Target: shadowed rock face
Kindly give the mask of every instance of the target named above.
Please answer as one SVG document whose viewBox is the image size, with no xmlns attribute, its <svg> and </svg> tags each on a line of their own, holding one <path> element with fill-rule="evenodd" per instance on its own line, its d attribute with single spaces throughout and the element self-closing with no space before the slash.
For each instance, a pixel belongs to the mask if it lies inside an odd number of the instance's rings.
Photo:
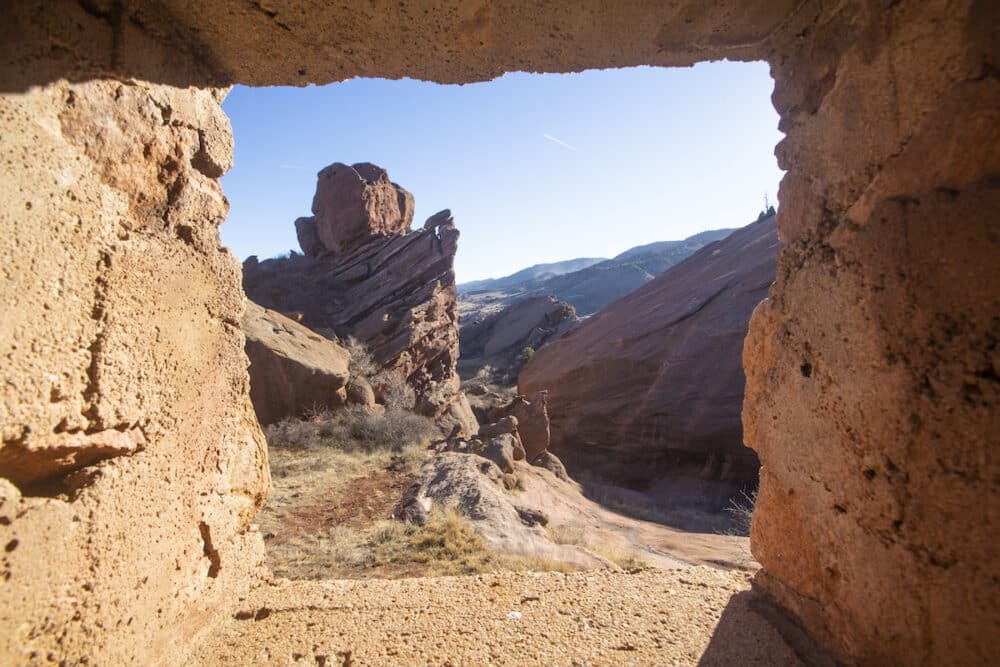
<svg viewBox="0 0 1000 667">
<path fill-rule="evenodd" d="M 579 322 L 574 307 L 551 296 L 529 297 L 511 305 L 501 311 L 463 324 L 460 334 L 462 375 L 473 375 L 477 369 L 487 364 L 504 369 L 512 367 L 526 346 L 536 350 Z"/>
<path fill-rule="evenodd" d="M 616 301 L 572 331 L 539 350 L 520 372 L 518 389 L 526 395 L 548 388 L 548 410 L 551 421 L 552 449 L 572 471 L 586 469 L 595 474 L 633 485 L 686 476 L 739 483 L 756 481 L 758 463 L 753 452 L 744 447 L 740 420 L 744 382 L 741 358 L 743 340 L 753 308 L 766 296 L 774 275 L 778 244 L 774 217 L 750 225 L 702 249 L 630 295 Z"/>
<path fill-rule="evenodd" d="M 1000 461 L 995 453 L 1000 382 L 996 332 L 1000 329 L 1000 239 L 995 232 L 1000 166 L 1000 91 L 995 26 L 1000 24 L 1000 4 L 983 0 L 824 3 L 817 0 L 495 3 L 312 3 L 25 0 L 7 4 L 0 28 L 0 240 L 0 352 L 5 374 L 0 396 L 2 446 L 26 449 L 51 434 L 140 428 L 145 441 L 66 476 L 58 471 L 43 490 L 0 483 L 2 563 L 0 661 L 19 665 L 40 656 L 104 664 L 183 663 L 190 650 L 261 576 L 262 541 L 250 526 L 267 490 L 266 453 L 247 396 L 238 266 L 219 246 L 217 228 L 227 209 L 216 179 L 231 166 L 231 139 L 218 92 L 188 86 L 319 84 L 358 76 L 411 77 L 446 82 L 483 81 L 513 70 L 562 72 L 633 65 L 687 65 L 704 60 L 768 60 L 776 84 L 772 100 L 781 117 L 779 229 L 783 244 L 769 301 L 755 312 L 745 350 L 744 434 L 764 465 L 751 543 L 763 569 L 755 583 L 850 664 L 989 664 L 1000 651 L 996 578 Z"/>
<path fill-rule="evenodd" d="M 448 211 L 434 215 L 421 230 L 411 230 L 413 196 L 389 181 L 385 171 L 366 162 L 350 167 L 337 163 L 320 171 L 314 203 L 315 219 L 301 218 L 295 223 L 305 255 L 256 262 L 253 258 L 244 263 L 244 288 L 250 298 L 268 308 L 302 314 L 302 323 L 314 331 L 329 331 L 342 339 L 352 336 L 365 344 L 380 367 L 399 371 L 417 394 L 420 411 L 443 419 L 450 424 L 457 420 L 469 435 L 478 430 L 466 400 L 458 392 L 459 381 L 455 369 L 458 356 L 458 317 L 453 265 L 459 234 Z"/>
<path fill-rule="evenodd" d="M 269 424 L 287 417 L 300 417 L 308 410 L 329 408 L 343 405 L 348 397 L 350 353 L 338 344 L 313 332 L 287 317 L 248 301 L 242 324 L 246 340 L 246 350 L 250 363 L 251 397 L 256 415 L 262 424 Z"/>
</svg>

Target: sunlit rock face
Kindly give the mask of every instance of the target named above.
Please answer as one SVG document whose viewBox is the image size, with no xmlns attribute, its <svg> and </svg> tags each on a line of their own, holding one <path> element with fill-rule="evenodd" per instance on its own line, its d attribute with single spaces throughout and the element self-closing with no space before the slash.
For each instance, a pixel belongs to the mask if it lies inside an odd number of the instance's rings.
<svg viewBox="0 0 1000 667">
<path fill-rule="evenodd" d="M 414 198 L 409 192 L 389 180 L 387 171 L 370 163 L 360 163 L 350 166 L 337 162 L 320 171 L 312 208 L 315 217 L 298 219 L 295 224 L 300 237 L 304 234 L 309 236 L 309 240 L 299 239 L 305 254 L 313 256 L 328 254 L 346 254 L 363 246 L 376 238 L 404 234 L 409 231 L 414 212 Z M 313 233 L 317 242 L 311 239 Z"/>
<path fill-rule="evenodd" d="M 232 139 L 228 121 L 219 106 L 224 91 L 184 89 L 146 83 L 102 80 L 75 84 L 62 82 L 0 97 L 0 181 L 0 222 L 5 240 L 0 246 L 0 355 L 3 359 L 0 417 L 0 539 L 5 546 L 0 567 L 0 664 L 41 664 L 49 659 L 124 664 L 181 659 L 188 643 L 227 613 L 228 605 L 265 574 L 262 541 L 250 524 L 267 495 L 269 480 L 264 439 L 250 405 L 240 320 L 243 310 L 239 263 L 219 245 L 218 228 L 229 209 L 216 178 L 231 165 Z"/>
<path fill-rule="evenodd" d="M 1000 162 L 1000 88 L 995 34 L 1000 5 L 978 0 L 847 3 L 804 1 L 636 3 L 582 2 L 402 5 L 212 2 L 87 2 L 26 0 L 5 8 L 0 55 L 0 172 L 5 186 L 0 193 L 0 349 L 5 373 L 0 398 L 3 463 L 1 542 L 0 661 L 15 664 L 46 659 L 103 663 L 183 663 L 189 647 L 232 607 L 260 570 L 261 547 L 249 525 L 268 488 L 264 445 L 247 400 L 238 267 L 216 237 L 226 208 L 216 180 L 232 160 L 228 126 L 211 86 L 324 83 L 356 76 L 412 77 L 445 82 L 483 81 L 513 70 L 561 72 L 632 65 L 689 65 L 698 61 L 767 59 L 775 79 L 774 103 L 786 136 L 775 151 L 784 170 L 777 227 L 783 244 L 769 301 L 757 309 L 745 347 L 744 436 L 763 464 L 752 540 L 763 569 L 757 584 L 845 661 L 866 664 L 985 664 L 997 654 L 998 464 L 996 456 L 1000 245 L 996 232 Z"/>
<path fill-rule="evenodd" d="M 448 210 L 431 217 L 420 230 L 410 230 L 413 213 L 413 195 L 390 181 L 385 170 L 366 162 L 350 166 L 336 163 L 319 172 L 313 207 L 315 218 L 300 218 L 295 224 L 304 254 L 258 262 L 255 258 L 244 264 L 244 286 L 249 297 L 260 304 L 279 311 L 301 313 L 304 326 L 343 339 L 353 337 L 365 345 L 380 368 L 397 371 L 416 392 L 418 409 L 449 429 L 458 424 L 467 436 L 479 430 L 466 398 L 458 391 L 459 380 L 455 370 L 458 356 L 458 312 L 453 263 L 460 236 Z"/>
</svg>

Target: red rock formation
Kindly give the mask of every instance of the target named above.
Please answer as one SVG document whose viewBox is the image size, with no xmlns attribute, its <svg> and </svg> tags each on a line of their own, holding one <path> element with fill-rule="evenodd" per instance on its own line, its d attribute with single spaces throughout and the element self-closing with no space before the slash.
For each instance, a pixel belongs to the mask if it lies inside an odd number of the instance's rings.
<svg viewBox="0 0 1000 667">
<path fill-rule="evenodd" d="M 308 410 L 327 408 L 342 405 L 347 400 L 350 354 L 337 343 L 319 335 L 281 314 L 248 301 L 242 323 L 250 365 L 251 397 L 256 414 L 262 424 L 270 424 L 283 418 L 301 416 Z"/>
<path fill-rule="evenodd" d="M 301 218 L 295 224 L 305 255 L 256 262 L 255 258 L 244 263 L 244 286 L 249 297 L 268 308 L 302 313 L 302 324 L 314 330 L 329 330 L 342 338 L 353 337 L 365 344 L 380 367 L 400 372 L 417 394 L 419 411 L 434 417 L 446 427 L 459 423 L 468 435 L 479 429 L 465 397 L 459 393 L 459 380 L 455 370 L 458 353 L 458 317 L 453 265 L 459 233 L 448 210 L 431 217 L 421 230 L 410 231 L 413 196 L 389 181 L 385 171 L 367 162 L 350 167 L 337 163 L 320 172 L 314 204 L 315 219 Z"/>
<path fill-rule="evenodd" d="M 517 419 L 518 430 L 525 452 L 527 460 L 531 462 L 549 448 L 550 440 L 550 419 L 547 411 L 546 392 L 540 391 L 533 395 L 530 401 L 521 396 L 516 397 L 513 402 L 504 409 L 504 413 Z"/>
<path fill-rule="evenodd" d="M 734 232 L 730 237 L 707 246 L 635 292 L 615 302 L 567 334 L 539 350 L 521 371 L 518 384 L 522 394 L 547 389 L 554 451 L 572 471 L 587 468 L 616 480 L 641 485 L 659 479 L 682 475 L 737 482 L 756 480 L 757 462 L 753 452 L 743 447 L 740 419 L 744 382 L 741 360 L 742 343 L 753 308 L 765 296 L 774 276 L 778 240 L 773 216 Z"/>
<path fill-rule="evenodd" d="M 408 233 L 413 219 L 414 209 L 413 195 L 389 180 L 387 171 L 371 163 L 360 163 L 350 166 L 340 163 L 335 163 L 319 171 L 317 187 L 312 206 L 315 218 L 302 218 L 296 221 L 296 228 L 306 230 L 314 226 L 319 246 L 311 242 L 302 245 L 303 251 L 310 255 L 326 253 L 343 254 L 354 250 L 370 242 L 374 238 Z"/>
</svg>

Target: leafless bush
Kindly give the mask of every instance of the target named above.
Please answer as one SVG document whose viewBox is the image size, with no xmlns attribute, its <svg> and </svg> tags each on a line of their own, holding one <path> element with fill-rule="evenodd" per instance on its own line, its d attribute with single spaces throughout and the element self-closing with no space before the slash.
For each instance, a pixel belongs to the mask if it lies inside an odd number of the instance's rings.
<svg viewBox="0 0 1000 667">
<path fill-rule="evenodd" d="M 731 535 L 748 536 L 750 533 L 751 524 L 757 496 L 757 490 L 752 490 L 749 492 L 742 490 L 738 495 L 730 498 L 730 505 L 724 510 L 730 515 L 732 522 L 732 530 Z"/>
<path fill-rule="evenodd" d="M 350 355 L 349 371 L 352 376 L 359 376 L 371 380 L 379 373 L 380 369 L 378 365 L 364 343 L 351 336 L 344 341 L 343 345 Z"/>
<path fill-rule="evenodd" d="M 265 432 L 270 446 L 291 449 L 304 449 L 320 447 L 330 447 L 344 451 L 367 450 L 383 450 L 400 451 L 411 445 L 425 444 L 436 431 L 432 422 L 426 418 L 408 411 L 396 408 L 387 408 L 383 414 L 373 413 L 364 407 L 349 406 L 333 411 L 316 411 L 307 419 L 287 419 L 266 427 Z"/>
<path fill-rule="evenodd" d="M 434 424 L 426 418 L 403 409 L 388 407 L 383 415 L 366 413 L 352 420 L 349 427 L 351 436 L 363 442 L 369 443 L 375 447 L 399 450 L 411 443 L 427 441 L 436 431 Z"/>
<path fill-rule="evenodd" d="M 416 395 L 414 389 L 406 382 L 406 378 L 401 372 L 393 370 L 384 370 L 376 375 L 372 382 L 376 395 L 381 398 L 381 402 L 386 406 L 387 410 L 412 410 L 416 403 Z"/>
</svg>

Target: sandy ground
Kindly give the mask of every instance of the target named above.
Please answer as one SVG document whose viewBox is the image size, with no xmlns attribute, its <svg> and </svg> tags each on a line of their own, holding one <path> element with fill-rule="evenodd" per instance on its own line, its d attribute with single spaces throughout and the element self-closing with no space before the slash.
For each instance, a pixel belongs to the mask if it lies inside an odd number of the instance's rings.
<svg viewBox="0 0 1000 667">
<path fill-rule="evenodd" d="M 798 665 L 803 664 L 753 603 L 749 574 L 698 567 L 684 570 L 647 569 L 631 574 L 606 570 L 574 573 L 501 573 L 461 577 L 336 581 L 278 581 L 253 592 L 231 620 L 194 650 L 190 664 L 207 665 L 592 665 Z"/>
<path fill-rule="evenodd" d="M 556 539 L 573 531 L 580 535 L 580 542 L 589 545 L 603 545 L 617 549 L 633 549 L 640 561 L 661 568 L 673 568 L 694 565 L 710 565 L 731 569 L 758 570 L 759 566 L 749 553 L 749 537 L 720 534 L 705 521 L 705 530 L 683 530 L 651 521 L 638 519 L 606 507 L 582 495 L 576 482 L 563 482 L 547 471 L 531 466 L 520 466 L 518 470 L 525 485 L 524 491 L 519 494 L 518 502 L 541 509 L 549 516 L 548 529 Z"/>
</svg>

